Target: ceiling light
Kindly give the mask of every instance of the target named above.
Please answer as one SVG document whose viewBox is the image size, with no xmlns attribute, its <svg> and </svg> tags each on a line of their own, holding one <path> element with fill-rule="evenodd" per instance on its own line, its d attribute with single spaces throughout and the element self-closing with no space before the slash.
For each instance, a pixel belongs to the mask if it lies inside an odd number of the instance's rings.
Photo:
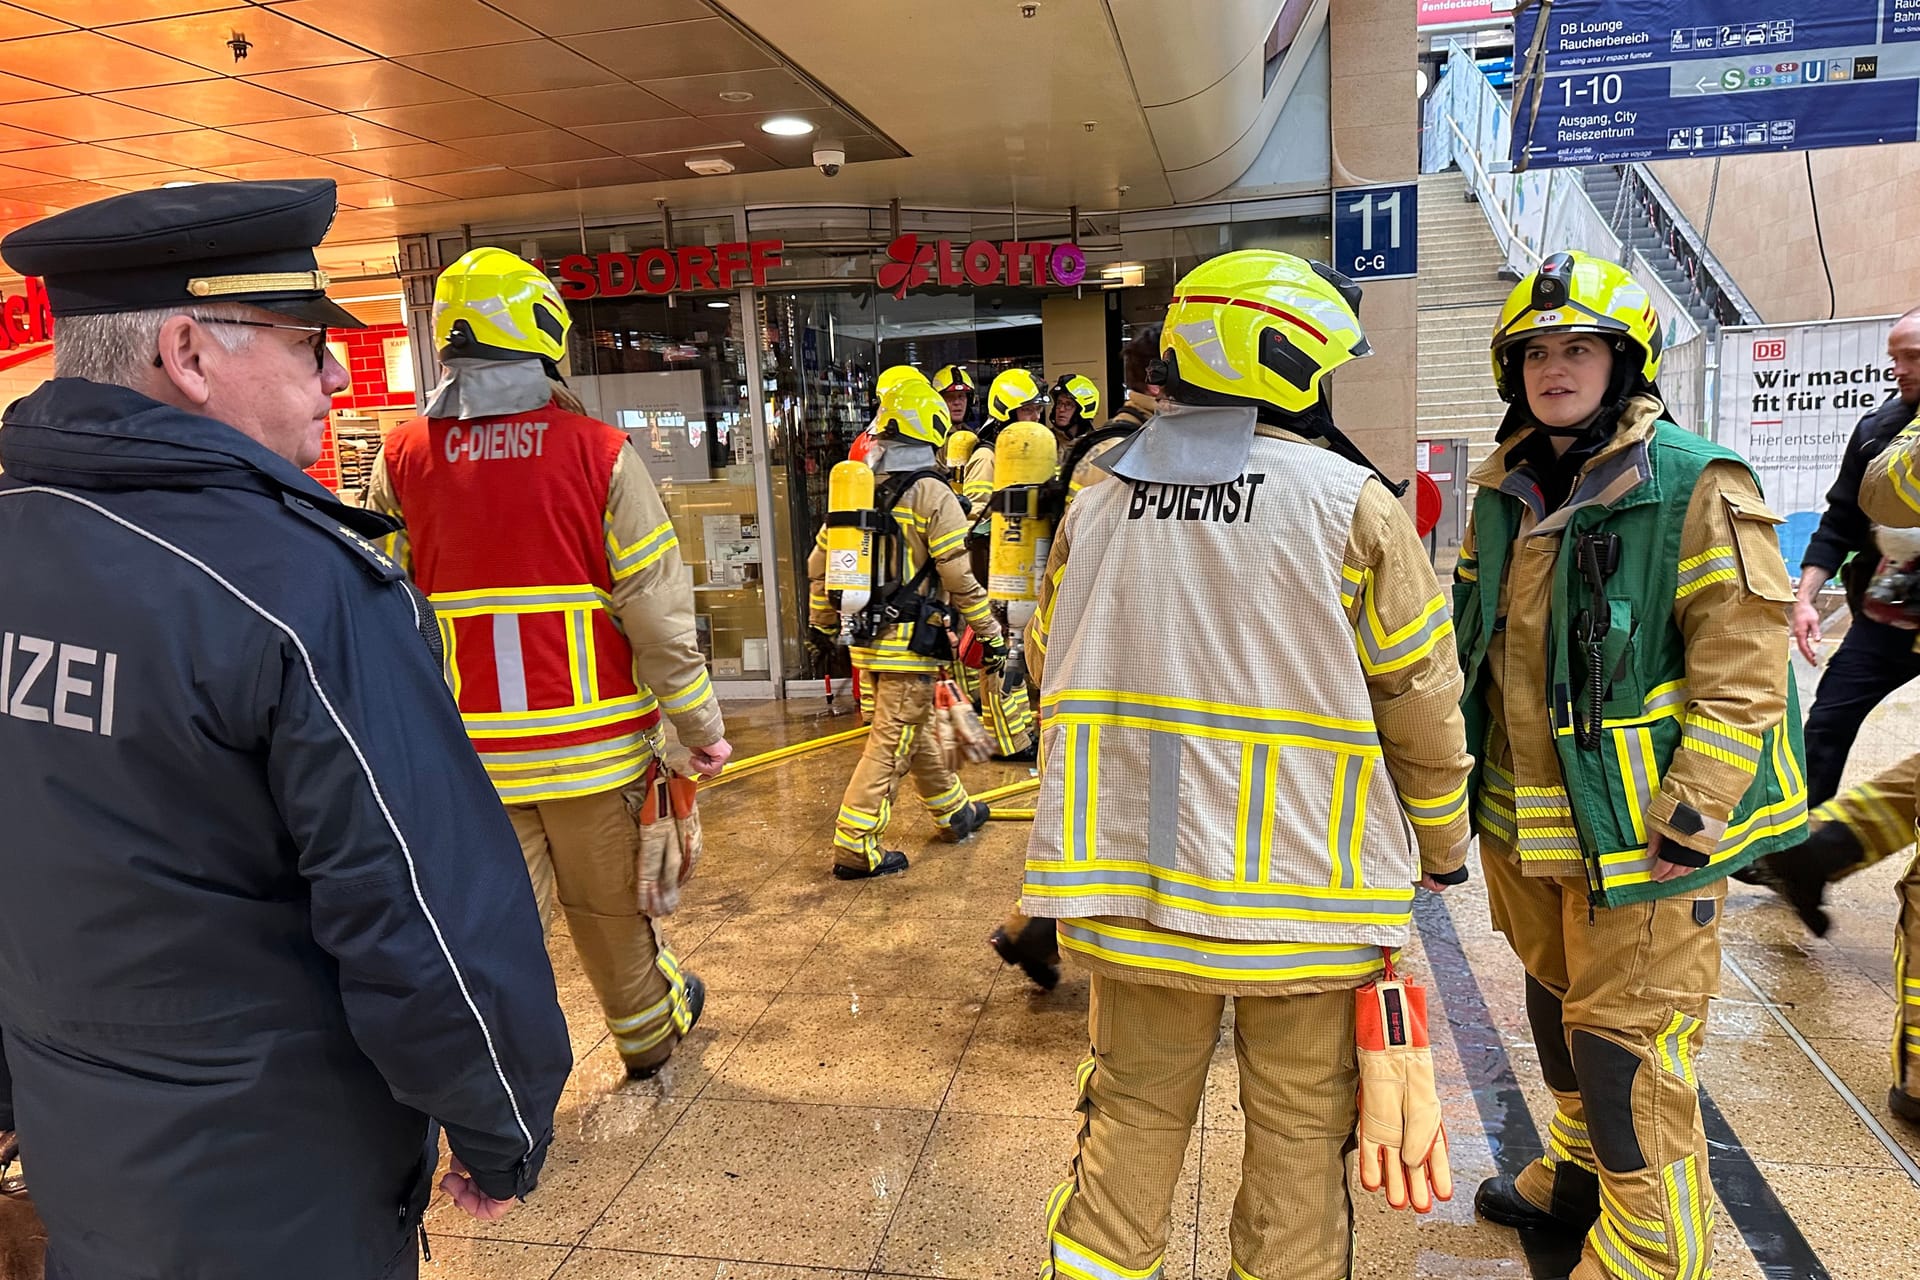
<svg viewBox="0 0 1920 1280">
<path fill-rule="evenodd" d="M 719 98 L 723 101 L 731 103 L 743 103 L 753 100 L 754 96 L 752 92 L 741 90 L 729 90 L 719 93 Z"/>
<path fill-rule="evenodd" d="M 806 120 L 789 116 L 782 116 L 766 120 L 759 126 L 762 131 L 775 136 L 788 137 L 804 136 L 814 131 L 814 125 Z"/>
<path fill-rule="evenodd" d="M 709 308 L 718 309 L 730 309 L 732 304 L 727 301 L 716 300 L 711 301 L 706 304 Z"/>
</svg>

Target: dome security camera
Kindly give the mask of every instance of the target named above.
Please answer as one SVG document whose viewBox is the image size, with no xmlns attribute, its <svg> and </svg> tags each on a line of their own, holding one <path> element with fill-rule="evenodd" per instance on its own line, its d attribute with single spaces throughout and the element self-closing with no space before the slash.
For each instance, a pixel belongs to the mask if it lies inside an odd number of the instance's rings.
<svg viewBox="0 0 1920 1280">
<path fill-rule="evenodd" d="M 813 164 L 826 176 L 830 178 L 838 175 L 846 160 L 845 148 L 839 143 L 823 141 L 814 148 L 812 155 Z"/>
</svg>

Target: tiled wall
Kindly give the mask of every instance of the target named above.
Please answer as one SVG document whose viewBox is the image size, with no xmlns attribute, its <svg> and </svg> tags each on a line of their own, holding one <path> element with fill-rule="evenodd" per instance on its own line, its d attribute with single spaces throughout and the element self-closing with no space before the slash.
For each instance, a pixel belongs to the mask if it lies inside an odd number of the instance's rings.
<svg viewBox="0 0 1920 1280">
<path fill-rule="evenodd" d="M 335 407 L 372 411 L 411 408 L 416 402 L 414 391 L 395 392 L 388 389 L 383 344 L 388 338 L 405 338 L 409 332 L 404 324 L 392 324 L 339 332 L 338 337 L 347 346 L 352 384 L 348 390 L 334 400 Z"/>
</svg>

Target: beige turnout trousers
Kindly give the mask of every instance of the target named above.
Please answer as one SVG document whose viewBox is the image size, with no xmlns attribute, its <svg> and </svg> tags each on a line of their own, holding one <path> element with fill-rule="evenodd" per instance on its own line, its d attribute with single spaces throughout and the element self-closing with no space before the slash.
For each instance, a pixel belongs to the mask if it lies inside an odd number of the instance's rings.
<svg viewBox="0 0 1920 1280">
<path fill-rule="evenodd" d="M 1591 1216 L 1596 1190 L 1600 1216 L 1586 1238 L 1576 1280 L 1707 1280 L 1713 1259 L 1714 1211 L 1695 1065 L 1704 1038 L 1709 998 L 1718 992 L 1724 879 L 1681 896 L 1594 910 L 1590 919 L 1586 885 L 1579 880 L 1527 877 L 1504 846 L 1482 834 L 1482 860 L 1494 927 L 1507 937 L 1527 973 L 1526 1004 L 1545 1080 L 1557 1100 L 1544 1155 L 1521 1171 L 1516 1180 L 1521 1195 L 1536 1207 L 1576 1220 Z"/>
<path fill-rule="evenodd" d="M 1162 1266 L 1174 1191 L 1196 1120 L 1227 996 L 1119 980 L 1096 972 L 1092 978 L 1090 1016 L 1091 1057 L 1080 1067 L 1082 1125 L 1069 1179 L 1054 1190 L 1048 1204 L 1049 1254 L 1043 1280 L 1157 1280 Z M 1343 1280 L 1351 1270 L 1352 1220 L 1345 1161 L 1357 1124 L 1354 993 L 1338 990 L 1299 996 L 1235 996 L 1235 1040 L 1245 1132 L 1244 1170 L 1229 1229 L 1234 1273 L 1246 1280 Z"/>
<path fill-rule="evenodd" d="M 529 871 L 544 929 L 548 926 L 556 898 L 565 915 L 579 960 L 598 998 L 622 1059 L 632 1068 L 649 1068 L 666 1061 L 691 1022 L 685 984 L 678 962 L 654 922 L 639 911 L 638 825 L 619 789 L 568 799 L 507 807 Z"/>
<path fill-rule="evenodd" d="M 893 799 L 902 780 L 910 774 L 923 802 L 942 827 L 968 803 L 969 796 L 958 776 L 944 763 L 927 730 L 935 710 L 932 674 L 869 672 L 866 677 L 873 690 L 874 708 L 872 726 L 862 755 L 850 780 L 836 820 L 834 840 L 836 862 L 865 871 L 879 865 L 884 852 L 882 838 L 891 818 Z"/>
</svg>

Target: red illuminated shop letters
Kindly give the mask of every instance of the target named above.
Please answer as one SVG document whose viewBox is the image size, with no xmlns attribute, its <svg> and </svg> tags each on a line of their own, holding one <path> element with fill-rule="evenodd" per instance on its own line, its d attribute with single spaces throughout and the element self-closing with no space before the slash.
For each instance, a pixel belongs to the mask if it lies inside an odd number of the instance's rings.
<svg viewBox="0 0 1920 1280">
<path fill-rule="evenodd" d="M 782 265 L 782 240 L 757 240 L 746 242 L 648 248 L 635 253 L 570 254 L 560 259 L 555 274 L 562 297 L 571 300 L 636 294 L 660 295 L 689 290 L 729 290 L 741 287 L 745 275 L 755 287 L 765 287 L 768 270 Z"/>
<path fill-rule="evenodd" d="M 28 277 L 22 294 L 0 294 L 0 350 L 9 350 L 21 346 L 48 342 L 52 336 L 52 318 L 46 290 L 40 279 Z"/>
</svg>

